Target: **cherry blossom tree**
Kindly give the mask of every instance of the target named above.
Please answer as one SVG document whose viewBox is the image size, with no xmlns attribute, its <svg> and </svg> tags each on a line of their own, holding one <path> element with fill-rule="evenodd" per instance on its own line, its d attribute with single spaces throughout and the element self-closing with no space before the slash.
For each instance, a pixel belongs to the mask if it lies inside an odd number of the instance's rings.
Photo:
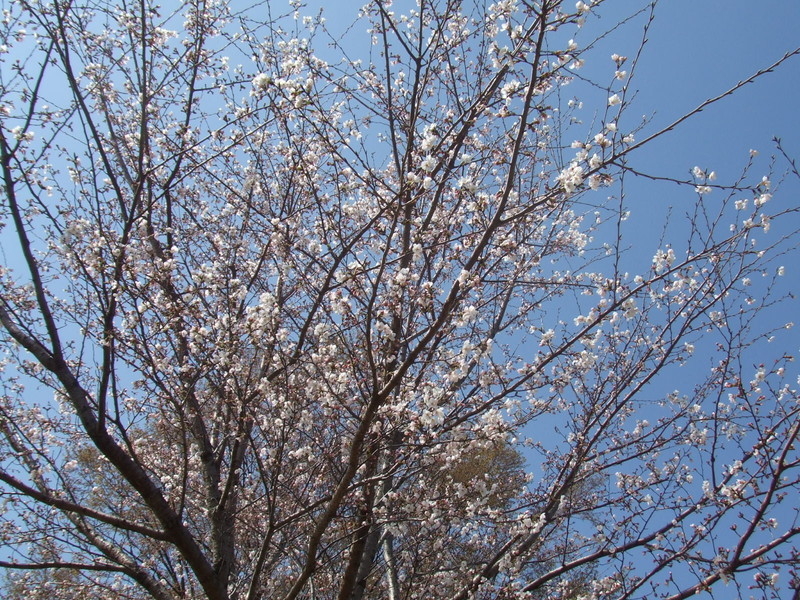
<svg viewBox="0 0 800 600">
<path fill-rule="evenodd" d="M 640 48 L 609 59 L 572 40 L 597 24 L 607 2 L 419 0 L 418 4 L 370 1 L 347 33 L 329 30 L 323 16 L 294 3 L 281 15 L 273 2 L 255 2 L 247 9 L 216 0 L 175 3 L 21 0 L 6 5 L 1 30 L 0 164 L 2 171 L 0 470 L 2 554 L 10 595 L 29 598 L 232 599 L 684 598 L 720 587 L 726 597 L 797 598 L 800 402 L 783 323 L 763 317 L 786 306 L 782 265 L 795 244 L 796 212 L 778 193 L 781 174 L 797 179 L 797 169 L 779 144 L 771 166 L 746 156 L 740 175 L 728 181 L 688 164 L 686 178 L 639 173 L 631 160 L 654 140 L 798 54 L 796 49 L 661 130 L 631 118 Z M 644 240 L 630 236 L 644 221 L 626 201 L 626 180 L 670 179 L 691 208 Z M 570 89 L 601 100 L 590 117 Z M 638 14 L 649 26 L 652 6 Z"/>
</svg>

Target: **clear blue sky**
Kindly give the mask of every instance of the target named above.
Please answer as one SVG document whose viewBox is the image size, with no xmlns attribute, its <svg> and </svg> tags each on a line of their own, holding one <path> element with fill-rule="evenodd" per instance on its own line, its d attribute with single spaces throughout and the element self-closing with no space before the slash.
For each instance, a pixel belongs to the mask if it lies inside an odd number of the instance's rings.
<svg viewBox="0 0 800 600">
<path fill-rule="evenodd" d="M 663 124 L 776 60 L 786 52 L 800 45 L 800 1 L 767 0 L 756 3 L 744 0 L 662 0 L 656 8 L 656 18 L 649 35 L 640 75 L 633 83 L 639 94 L 637 105 L 642 113 L 655 114 L 654 125 Z M 781 135 L 789 153 L 800 153 L 800 118 L 796 107 L 800 87 L 800 56 L 782 66 L 778 72 L 768 75 L 689 122 L 679 131 L 671 134 L 651 148 L 660 164 L 681 169 L 694 164 L 709 165 L 721 173 L 729 169 L 736 169 L 750 148 L 759 149 L 764 155 L 772 153 L 771 137 Z M 605 3 L 599 12 L 604 22 L 613 22 L 637 3 L 629 0 Z M 618 38 L 633 51 L 638 39 L 633 26 Z M 612 51 L 621 52 L 616 42 L 604 46 Z"/>
</svg>

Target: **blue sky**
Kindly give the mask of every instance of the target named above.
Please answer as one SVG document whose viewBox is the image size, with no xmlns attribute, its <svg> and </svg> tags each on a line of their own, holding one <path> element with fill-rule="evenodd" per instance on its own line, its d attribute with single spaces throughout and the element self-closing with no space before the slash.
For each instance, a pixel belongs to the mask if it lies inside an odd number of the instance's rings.
<svg viewBox="0 0 800 600">
<path fill-rule="evenodd" d="M 756 4 L 742 0 L 668 0 L 659 3 L 643 57 L 642 70 L 634 83 L 639 95 L 638 104 L 642 113 L 655 114 L 654 125 L 664 124 L 776 60 L 786 52 L 800 45 L 797 29 L 800 24 L 800 2 L 765 1 Z M 788 151 L 800 152 L 800 118 L 797 113 L 797 95 L 800 90 L 800 57 L 794 57 L 773 74 L 769 74 L 695 118 L 650 149 L 661 165 L 682 168 L 683 164 L 707 164 L 721 173 L 738 166 L 751 147 L 769 155 L 773 151 L 772 136 L 781 136 Z M 605 3 L 600 13 L 603 21 L 614 22 L 620 6 L 626 12 L 634 2 Z M 639 37 L 632 26 L 619 41 L 634 49 Z"/>
<path fill-rule="evenodd" d="M 800 2 L 767 1 L 756 4 L 742 0 L 663 0 L 658 4 L 638 71 L 630 86 L 638 96 L 620 125 L 623 130 L 625 121 L 647 116 L 653 119 L 643 133 L 653 132 L 773 62 L 800 45 Z M 792 57 L 775 70 L 718 102 L 631 156 L 630 164 L 641 171 L 686 179 L 693 165 L 717 172 L 722 182 L 733 179 L 747 162 L 750 148 L 759 151 L 752 175 L 766 174 L 777 151 L 773 138 L 779 137 L 790 158 L 800 158 L 800 118 L 797 107 L 800 84 L 800 56 Z M 637 218 L 671 206 L 674 214 L 683 214 L 697 199 L 696 195 L 673 184 L 627 180 L 628 207 Z M 800 207 L 800 180 L 792 175 L 783 178 L 789 164 L 778 156 L 771 179 L 779 186 L 769 207 L 771 212 Z M 601 60 L 613 52 L 632 55 L 638 46 L 647 15 L 643 15 L 613 38 L 603 41 L 596 54 Z M 642 3 L 627 1 L 604 2 L 598 21 L 590 21 L 585 32 L 577 33 L 576 41 L 600 27 L 607 28 Z M 786 259 L 785 291 L 800 292 L 800 265 L 796 251 Z M 785 303 L 775 320 L 797 320 L 798 300 Z M 786 351 L 797 352 L 800 340 L 794 328 L 779 341 Z M 800 229 L 800 218 L 794 215 L 785 226 Z M 631 239 L 632 244 L 647 244 L 645 239 Z M 716 192 L 706 198 L 713 202 Z"/>
</svg>

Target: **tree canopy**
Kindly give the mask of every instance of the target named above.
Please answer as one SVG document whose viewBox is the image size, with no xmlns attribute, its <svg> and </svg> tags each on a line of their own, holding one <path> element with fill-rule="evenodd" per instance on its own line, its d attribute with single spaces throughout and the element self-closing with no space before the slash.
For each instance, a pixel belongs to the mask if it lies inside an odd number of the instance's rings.
<svg viewBox="0 0 800 600">
<path fill-rule="evenodd" d="M 0 269 L 0 530 L 8 596 L 54 600 L 85 598 L 246 600 L 267 599 L 683 599 L 706 591 L 761 598 L 797 597 L 800 396 L 783 314 L 789 298 L 782 264 L 796 258 L 797 203 L 780 195 L 780 182 L 800 178 L 796 165 L 778 141 L 772 161 L 744 155 L 739 175 L 725 177 L 688 163 L 685 174 L 639 172 L 631 160 L 656 140 L 793 59 L 800 49 L 789 51 L 662 128 L 633 115 L 642 45 L 598 58 L 592 49 L 619 27 L 642 27 L 646 40 L 658 3 L 629 8 L 637 18 L 608 24 L 599 17 L 615 2 L 542 0 L 367 2 L 352 27 L 336 29 L 302 3 L 251 2 L 246 8 L 220 1 L 23 0 L 6 4 L 0 30 L 0 221 L 3 263 Z M 628 203 L 626 181 L 669 182 L 688 208 L 671 214 Z"/>
</svg>

